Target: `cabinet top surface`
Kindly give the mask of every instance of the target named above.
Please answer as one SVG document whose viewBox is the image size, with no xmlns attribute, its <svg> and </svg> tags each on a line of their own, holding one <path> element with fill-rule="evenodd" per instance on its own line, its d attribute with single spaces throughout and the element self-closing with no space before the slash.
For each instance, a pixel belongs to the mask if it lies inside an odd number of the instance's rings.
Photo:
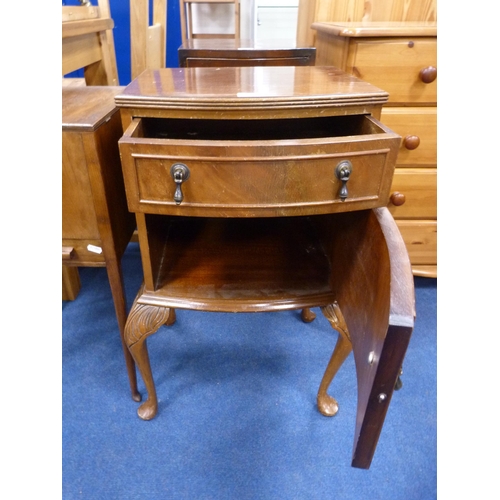
<svg viewBox="0 0 500 500">
<path fill-rule="evenodd" d="M 387 103 L 388 93 L 370 84 L 333 67 L 308 66 L 300 67 L 232 67 L 210 68 L 166 68 L 144 71 L 114 99 L 119 107 L 192 110 L 199 109 L 219 111 L 230 110 L 253 110 L 295 108 L 321 109 L 330 107 L 349 106 L 373 106 Z"/>
<path fill-rule="evenodd" d="M 384 36 L 388 37 L 393 36 L 437 36 L 437 24 L 434 22 L 417 22 L 408 21 L 404 22 L 315 22 L 310 26 L 313 30 L 338 36 L 351 37 L 372 37 L 376 36 L 380 37 Z"/>
<path fill-rule="evenodd" d="M 89 131 L 94 130 L 108 118 L 117 109 L 113 98 L 122 91 L 125 87 L 113 86 L 85 86 L 83 87 L 62 87 L 62 126 L 63 130 L 74 130 Z"/>
</svg>

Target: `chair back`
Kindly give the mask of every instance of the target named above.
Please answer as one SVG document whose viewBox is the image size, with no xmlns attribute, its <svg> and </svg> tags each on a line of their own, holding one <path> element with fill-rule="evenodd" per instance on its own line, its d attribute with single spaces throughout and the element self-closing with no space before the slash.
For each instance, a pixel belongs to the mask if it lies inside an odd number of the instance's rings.
<svg viewBox="0 0 500 500">
<path fill-rule="evenodd" d="M 81 1 L 81 6 L 62 6 L 62 76 L 66 75 L 82 68 L 84 69 L 84 77 L 86 85 L 119 85 L 113 34 L 114 21 L 111 17 L 108 0 L 98 0 L 98 6 L 92 6 L 88 1 Z"/>
<path fill-rule="evenodd" d="M 240 9 L 239 0 L 179 0 L 180 4 L 180 16 L 182 43 L 185 43 L 188 39 L 197 38 L 227 38 L 240 39 Z M 212 15 L 212 19 L 220 19 L 221 17 L 217 10 L 216 4 L 232 4 L 234 7 L 233 12 L 234 22 L 234 26 L 221 26 L 219 32 L 214 32 L 211 28 L 210 32 L 206 31 L 201 31 L 198 26 L 203 23 L 204 17 L 207 22 Z M 198 22 L 196 28 L 193 24 L 193 4 L 195 4 L 196 13 L 195 17 Z"/>
</svg>

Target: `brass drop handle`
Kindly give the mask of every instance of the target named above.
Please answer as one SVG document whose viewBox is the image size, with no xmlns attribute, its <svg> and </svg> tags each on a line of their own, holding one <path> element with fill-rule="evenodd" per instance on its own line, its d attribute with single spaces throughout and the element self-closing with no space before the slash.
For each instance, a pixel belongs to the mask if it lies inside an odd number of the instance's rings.
<svg viewBox="0 0 500 500">
<path fill-rule="evenodd" d="M 414 135 L 408 135 L 404 138 L 403 143 L 404 147 L 408 150 L 413 150 L 417 148 L 420 144 L 420 139 L 418 136 Z"/>
<path fill-rule="evenodd" d="M 187 181 L 190 175 L 189 168 L 185 164 L 177 163 L 172 165 L 170 172 L 173 179 L 176 184 L 176 189 L 174 195 L 174 201 L 178 206 L 183 200 L 183 195 L 181 187 L 183 182 Z"/>
<path fill-rule="evenodd" d="M 342 185 L 339 194 L 341 201 L 345 201 L 348 195 L 347 182 L 349 181 L 352 170 L 352 163 L 348 160 L 342 160 L 337 166 L 335 170 L 335 174 L 338 179 L 342 182 Z"/>
<path fill-rule="evenodd" d="M 419 74 L 420 79 L 423 83 L 427 84 L 431 83 L 435 81 L 437 77 L 437 70 L 436 68 L 432 66 L 428 66 L 428 67 L 422 69 Z"/>
<path fill-rule="evenodd" d="M 405 195 L 399 192 L 395 192 L 391 194 L 390 198 L 390 202 L 395 206 L 400 206 L 404 204 L 406 200 Z"/>
</svg>

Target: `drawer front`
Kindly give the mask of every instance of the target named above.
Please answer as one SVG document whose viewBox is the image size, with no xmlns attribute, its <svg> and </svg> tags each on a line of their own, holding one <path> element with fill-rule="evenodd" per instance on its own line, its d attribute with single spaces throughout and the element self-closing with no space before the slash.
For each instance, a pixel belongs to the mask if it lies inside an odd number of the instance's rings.
<svg viewBox="0 0 500 500">
<path fill-rule="evenodd" d="M 362 40 L 352 40 L 347 63 L 346 71 L 388 92 L 390 103 L 437 103 L 437 78 L 427 84 L 423 81 L 427 79 L 432 79 L 432 67 L 437 71 L 437 43 L 435 38 L 417 38 L 412 39 L 400 38 L 393 38 Z M 420 75 L 423 70 L 427 71 L 424 77 Z"/>
<path fill-rule="evenodd" d="M 120 145 L 129 209 L 134 212 L 180 215 L 236 216 L 241 217 L 252 216 L 309 215 L 371 208 L 387 204 L 400 137 L 370 117 L 363 117 L 376 133 L 355 136 L 314 139 L 259 141 L 203 141 L 141 138 L 141 120 L 134 120 L 122 139 Z M 179 205 L 174 200 L 176 184 L 171 174 L 171 167 L 178 162 L 189 168 L 189 178 L 181 184 L 183 200 Z M 347 160 L 351 162 L 352 172 L 346 184 L 348 197 L 343 201 L 340 196 L 342 183 L 335 173 L 338 164 Z"/>
<path fill-rule="evenodd" d="M 417 265 L 437 265 L 437 221 L 418 221 L 396 220 L 408 252 L 412 266 Z"/>
<path fill-rule="evenodd" d="M 401 135 L 402 139 L 397 161 L 397 166 L 416 166 L 435 167 L 437 164 L 437 107 L 411 107 L 407 108 L 397 107 L 386 107 L 382 109 L 381 121 L 397 133 Z"/>
<path fill-rule="evenodd" d="M 392 184 L 390 202 L 388 207 L 392 214 L 395 218 L 418 219 L 437 219 L 437 169 L 403 169 L 397 168 L 395 171 Z M 400 204 L 402 200 L 400 195 L 404 195 L 404 203 Z"/>
<path fill-rule="evenodd" d="M 260 57 L 250 58 L 240 58 L 236 57 L 232 58 L 224 57 L 193 57 L 189 56 L 179 65 L 182 67 L 220 67 L 233 66 L 237 67 L 254 66 L 311 66 L 315 59 L 307 56 Z"/>
</svg>

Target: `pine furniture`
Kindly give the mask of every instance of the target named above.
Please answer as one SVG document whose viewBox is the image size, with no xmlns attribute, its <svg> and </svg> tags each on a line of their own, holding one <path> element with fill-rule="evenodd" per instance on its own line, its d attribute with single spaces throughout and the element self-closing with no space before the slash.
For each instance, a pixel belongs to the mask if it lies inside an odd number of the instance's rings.
<svg viewBox="0 0 500 500">
<path fill-rule="evenodd" d="M 299 0 L 297 31 L 297 41 L 301 44 L 315 44 L 316 31 L 310 27 L 315 22 L 341 23 L 350 22 L 428 22 L 437 23 L 437 0 L 311 0 Z"/>
<path fill-rule="evenodd" d="M 213 39 L 221 38 L 240 39 L 240 0 L 179 0 L 181 31 L 182 44 L 189 39 L 198 38 L 206 38 Z M 222 4 L 228 4 L 232 5 L 233 23 L 231 27 L 217 25 L 217 21 L 220 17 L 212 7 Z M 212 21 L 213 28 L 209 30 L 202 29 L 200 32 L 195 26 L 193 15 L 193 5 L 200 19 L 198 22 L 199 27 L 209 24 L 205 21 L 208 19 Z"/>
<path fill-rule="evenodd" d="M 332 67 L 298 67 L 258 67 L 189 68 L 146 70 L 114 98 L 120 110 L 124 132 L 119 142 L 128 206 L 136 215 L 144 278 L 125 325 L 125 340 L 143 378 L 148 396 L 138 409 L 138 416 L 146 421 L 157 415 L 157 396 L 145 340 L 162 326 L 174 323 L 176 309 L 235 312 L 258 312 L 292 310 L 318 306 L 340 336 L 317 393 L 318 410 L 328 417 L 337 414 L 338 404 L 326 391 L 344 360 L 353 350 L 358 377 L 358 404 L 352 466 L 369 468 L 412 331 L 415 312 L 413 282 L 408 255 L 397 227 L 387 207 L 400 137 L 377 120 L 388 93 Z"/>
<path fill-rule="evenodd" d="M 113 33 L 114 22 L 110 13 L 109 0 L 98 0 L 98 6 L 62 6 L 62 76 L 66 75 L 82 68 L 84 69 L 84 78 L 86 85 L 119 85 L 115 53 Z"/>
<path fill-rule="evenodd" d="M 62 6 L 62 76 L 66 75 L 76 70 L 83 69 L 84 78 L 62 78 L 62 86 L 119 85 L 112 28 L 115 24 L 111 18 L 108 0 L 98 0 L 98 5 Z M 77 267 L 62 266 L 62 300 L 74 300 L 78 295 L 81 285 Z"/>
<path fill-rule="evenodd" d="M 381 121 L 403 137 L 399 152 L 391 193 L 389 208 L 395 218 L 407 246 L 414 274 L 420 276 L 437 277 L 437 28 L 434 22 L 316 22 L 310 26 L 316 33 L 317 65 L 334 65 L 389 92 L 389 100 L 382 110 Z"/>
<path fill-rule="evenodd" d="M 108 86 L 86 86 L 82 87 L 62 87 L 62 259 L 63 269 L 76 269 L 80 267 L 105 267 L 108 275 L 133 398 L 140 401 L 136 380 L 135 364 L 124 342 L 124 332 L 127 315 L 127 307 L 122 274 L 121 259 L 135 228 L 135 220 L 127 206 L 118 147 L 118 141 L 122 134 L 120 115 L 115 105 L 114 97 L 122 91 L 122 87 Z"/>
</svg>

